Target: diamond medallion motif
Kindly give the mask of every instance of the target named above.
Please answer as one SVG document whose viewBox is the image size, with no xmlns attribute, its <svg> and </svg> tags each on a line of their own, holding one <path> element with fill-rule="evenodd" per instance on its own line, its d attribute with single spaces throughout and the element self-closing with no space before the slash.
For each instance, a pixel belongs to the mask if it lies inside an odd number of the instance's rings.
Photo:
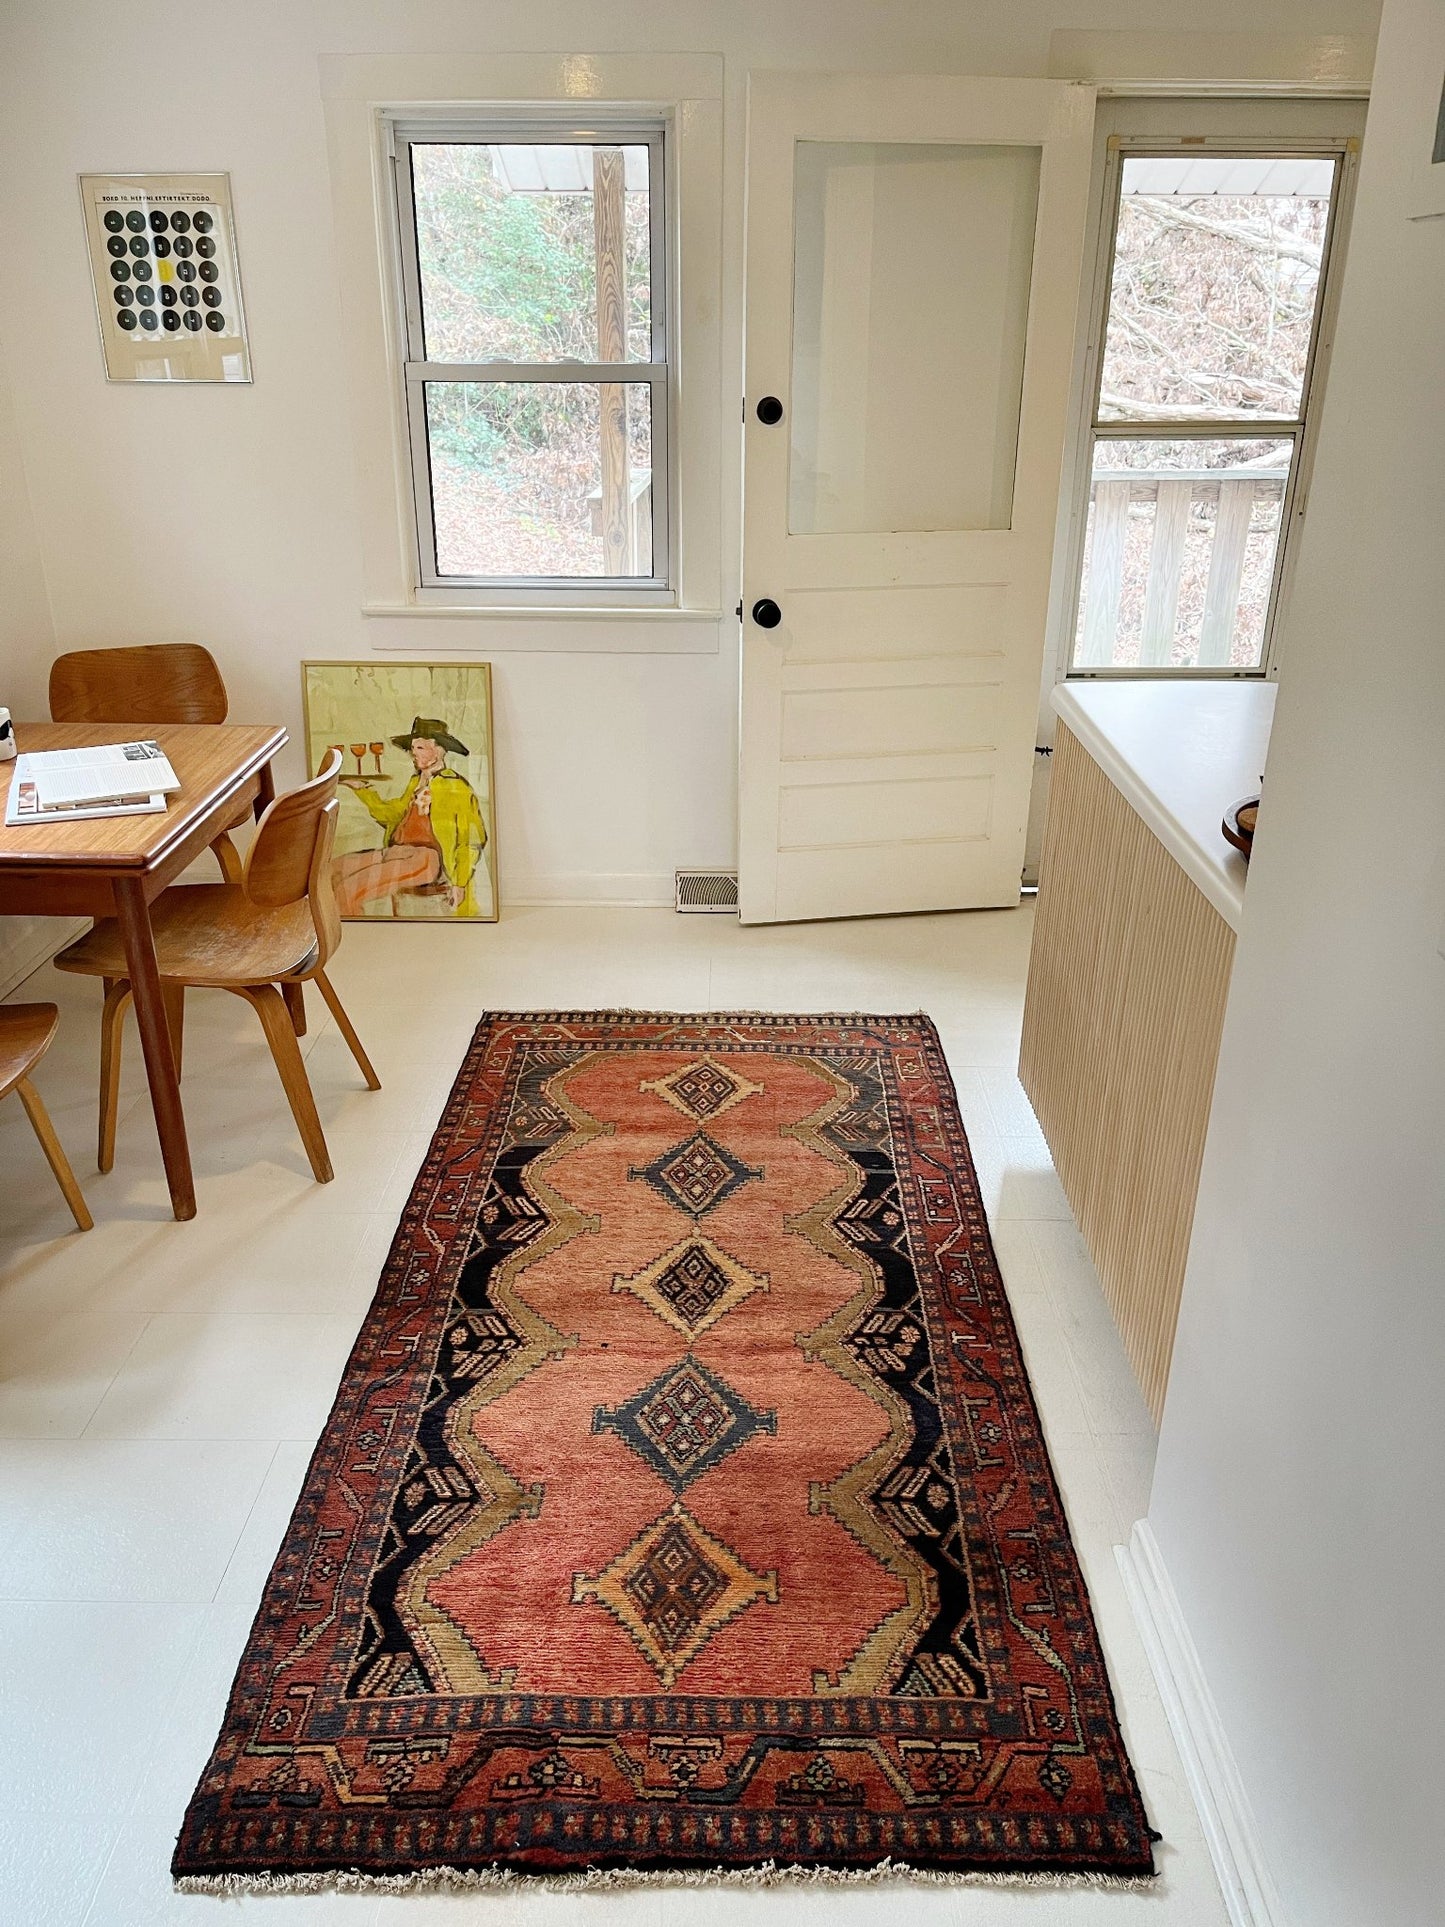
<svg viewBox="0 0 1445 1927">
<path fill-rule="evenodd" d="M 766 1274 L 753 1274 L 704 1236 L 696 1236 L 682 1241 L 635 1275 L 614 1277 L 613 1292 L 631 1291 L 671 1327 L 691 1341 L 754 1291 L 769 1289 Z"/>
<path fill-rule="evenodd" d="M 704 1058 L 669 1076 L 643 1082 L 639 1088 L 656 1093 L 685 1116 L 704 1122 L 721 1115 L 748 1096 L 760 1094 L 763 1087 L 750 1082 L 711 1058 Z"/>
<path fill-rule="evenodd" d="M 724 1625 L 759 1599 L 777 1603 L 777 1572 L 757 1575 L 677 1501 L 595 1578 L 580 1573 L 573 1578 L 573 1604 L 596 1601 L 613 1614 L 660 1677 L 663 1687 L 670 1688 L 685 1668 Z"/>
<path fill-rule="evenodd" d="M 644 1166 L 630 1168 L 629 1177 L 647 1182 L 667 1202 L 696 1220 L 708 1214 L 748 1182 L 762 1177 L 763 1172 L 740 1161 L 705 1132 L 700 1131 Z"/>
<path fill-rule="evenodd" d="M 776 1414 L 758 1411 L 724 1380 L 690 1356 L 660 1375 L 631 1399 L 614 1409 L 599 1406 L 594 1414 L 593 1432 L 613 1431 L 679 1494 L 693 1480 L 728 1456 L 759 1432 L 776 1433 Z"/>
</svg>

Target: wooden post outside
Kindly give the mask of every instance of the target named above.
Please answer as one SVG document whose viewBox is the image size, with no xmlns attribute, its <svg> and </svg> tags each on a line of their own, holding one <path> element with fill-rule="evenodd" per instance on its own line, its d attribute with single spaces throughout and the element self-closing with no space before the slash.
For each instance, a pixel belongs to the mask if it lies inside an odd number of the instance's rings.
<svg viewBox="0 0 1445 1927">
<path fill-rule="evenodd" d="M 1193 483 L 1161 480 L 1158 485 L 1153 525 L 1148 582 L 1142 624 L 1139 664 L 1153 666 L 1169 664 L 1177 619 L 1179 597 L 1193 492 Z"/>
<path fill-rule="evenodd" d="M 1082 664 L 1093 666 L 1112 664 L 1120 612 L 1131 483 L 1126 480 L 1095 483 L 1091 541 L 1083 624 Z"/>
<path fill-rule="evenodd" d="M 593 148 L 594 223 L 599 361 L 615 363 L 626 360 L 625 192 L 624 155 L 619 148 Z M 605 574 L 612 576 L 636 573 L 630 502 L 630 461 L 627 387 L 620 384 L 602 384 L 599 389 L 601 461 L 601 519 Z"/>
<path fill-rule="evenodd" d="M 1250 478 L 1237 479 L 1225 473 L 1221 476 L 1218 508 L 1205 601 L 1197 666 L 1223 666 L 1229 662 L 1255 497 L 1255 485 Z"/>
</svg>

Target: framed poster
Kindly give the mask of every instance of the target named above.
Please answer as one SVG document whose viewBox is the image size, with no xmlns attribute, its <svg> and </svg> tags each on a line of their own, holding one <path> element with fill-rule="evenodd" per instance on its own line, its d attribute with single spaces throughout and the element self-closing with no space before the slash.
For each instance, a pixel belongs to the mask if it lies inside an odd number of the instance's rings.
<svg viewBox="0 0 1445 1927">
<path fill-rule="evenodd" d="M 309 770 L 314 775 L 332 746 L 342 753 L 341 806 L 333 862 L 333 881 L 341 914 L 348 919 L 495 921 L 498 917 L 490 663 L 303 662 L 304 719 Z"/>
<path fill-rule="evenodd" d="M 198 174 L 80 175 L 80 187 L 107 378 L 113 381 L 168 382 L 251 382 L 228 174 Z"/>
</svg>

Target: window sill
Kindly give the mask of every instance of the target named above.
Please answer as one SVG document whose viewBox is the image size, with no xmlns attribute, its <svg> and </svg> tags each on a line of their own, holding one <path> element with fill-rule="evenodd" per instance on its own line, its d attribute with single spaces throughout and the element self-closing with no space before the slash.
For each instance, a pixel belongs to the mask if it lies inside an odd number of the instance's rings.
<svg viewBox="0 0 1445 1927">
<path fill-rule="evenodd" d="M 718 609 L 599 606 L 480 605 L 459 603 L 373 602 L 362 604 L 362 616 L 379 627 L 372 645 L 379 649 L 413 650 L 417 643 L 405 633 L 416 618 L 460 626 L 454 635 L 439 635 L 432 646 L 448 649 L 516 650 L 561 653 L 718 654 L 724 612 Z M 381 625 L 396 624 L 396 634 L 388 635 Z"/>
</svg>

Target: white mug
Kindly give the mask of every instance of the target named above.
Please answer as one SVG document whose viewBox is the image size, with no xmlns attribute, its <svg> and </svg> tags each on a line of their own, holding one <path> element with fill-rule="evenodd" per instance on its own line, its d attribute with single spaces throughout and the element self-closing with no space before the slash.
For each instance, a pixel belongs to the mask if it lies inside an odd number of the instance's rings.
<svg viewBox="0 0 1445 1927">
<path fill-rule="evenodd" d="M 17 752 L 14 731 L 10 711 L 6 708 L 0 707 L 0 761 L 15 759 Z"/>
</svg>

